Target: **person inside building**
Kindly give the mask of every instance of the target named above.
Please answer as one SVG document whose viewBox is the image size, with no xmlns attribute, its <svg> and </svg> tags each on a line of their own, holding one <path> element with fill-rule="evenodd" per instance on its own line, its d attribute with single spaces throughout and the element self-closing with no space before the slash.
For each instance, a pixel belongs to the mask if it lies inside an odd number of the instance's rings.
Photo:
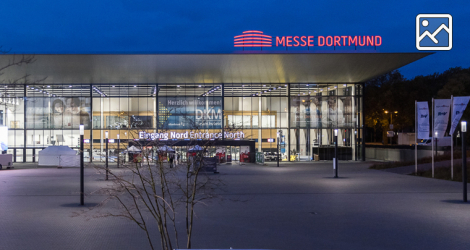
<svg viewBox="0 0 470 250">
<path fill-rule="evenodd" d="M 170 164 L 170 168 L 173 168 L 174 158 L 174 154 L 170 154 L 169 159 Z"/>
</svg>

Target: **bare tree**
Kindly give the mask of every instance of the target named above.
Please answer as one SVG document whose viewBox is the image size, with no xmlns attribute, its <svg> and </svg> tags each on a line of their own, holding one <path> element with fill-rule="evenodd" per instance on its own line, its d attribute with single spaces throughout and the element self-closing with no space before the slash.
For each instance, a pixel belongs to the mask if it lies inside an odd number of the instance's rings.
<svg viewBox="0 0 470 250">
<path fill-rule="evenodd" d="M 1 62 L 0 67 L 0 76 L 4 75 L 6 70 L 12 67 L 25 65 L 30 64 L 36 61 L 34 55 L 11 55 L 6 62 Z M 27 79 L 30 76 L 27 74 L 15 79 L 8 79 L 10 80 L 3 79 L 2 78 L 1 83 L 15 84 Z M 0 54 L 2 54 L 6 55 L 10 53 L 10 50 L 5 50 L 0 45 Z"/>
<path fill-rule="evenodd" d="M 19 67 L 37 62 L 34 55 L 23 55 L 25 54 L 20 55 L 10 54 L 11 50 L 4 50 L 2 46 L 0 46 L 0 54 L 9 55 L 5 61 L 0 61 L 0 84 L 6 84 L 5 87 L 7 89 L 4 93 L 5 97 L 8 97 L 8 91 L 9 87 L 13 87 L 13 90 L 16 85 L 36 84 L 45 81 L 47 77 L 46 77 L 32 81 L 29 79 L 31 74 L 25 74 L 20 76 L 16 76 L 12 79 L 4 79 L 2 76 L 10 69 L 15 67 Z"/>
<path fill-rule="evenodd" d="M 209 147 L 214 146 L 215 140 L 200 140 L 190 139 L 187 147 L 188 157 L 187 162 L 171 167 L 174 152 L 171 148 L 172 140 L 136 140 L 136 147 L 142 152 L 126 164 L 121 165 L 122 169 L 111 169 L 109 173 L 112 184 L 99 190 L 106 195 L 106 199 L 98 205 L 100 211 L 96 217 L 121 217 L 129 219 L 144 231 L 151 249 L 155 249 L 155 240 L 154 233 L 151 229 L 152 225 L 156 225 L 162 249 L 166 250 L 179 248 L 182 237 L 182 228 L 177 226 L 179 221 L 184 220 L 184 246 L 191 249 L 195 217 L 195 208 L 200 205 L 205 204 L 205 201 L 217 197 L 217 192 L 223 184 L 215 173 L 213 168 L 208 169 L 209 165 L 214 166 L 217 159 L 206 156 Z M 196 122 L 190 118 L 185 118 L 194 133 L 209 134 L 207 129 L 200 129 L 200 121 Z M 117 205 L 118 210 L 105 209 L 105 204 Z M 132 139 L 137 139 L 139 131 L 134 130 L 130 132 Z M 159 131 L 159 135 L 168 134 L 169 130 Z M 104 172 L 102 166 L 99 171 Z"/>
</svg>

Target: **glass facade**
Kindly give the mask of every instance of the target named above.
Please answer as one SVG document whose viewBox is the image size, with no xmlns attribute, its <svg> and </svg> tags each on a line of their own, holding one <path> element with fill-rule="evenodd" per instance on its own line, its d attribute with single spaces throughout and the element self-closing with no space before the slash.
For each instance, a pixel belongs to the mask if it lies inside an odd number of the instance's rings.
<svg viewBox="0 0 470 250">
<path fill-rule="evenodd" d="M 340 160 L 357 160 L 362 159 L 363 116 L 362 111 L 362 84 L 341 83 L 323 84 L 260 84 L 218 83 L 188 84 L 59 84 L 3 85 L 0 102 L 0 123 L 9 128 L 9 153 L 13 154 L 17 162 L 38 161 L 37 152 L 50 145 L 66 145 L 77 150 L 79 146 L 79 124 L 85 124 L 85 147 L 89 155 L 103 156 L 105 131 L 109 131 L 109 139 L 117 139 L 118 133 L 121 140 L 120 150 L 128 147 L 128 140 L 137 139 L 141 130 L 148 133 L 171 132 L 182 136 L 174 139 L 184 139 L 184 134 L 196 131 L 202 132 L 202 139 L 212 139 L 220 134 L 216 139 L 229 140 L 254 140 L 257 152 L 275 152 L 279 143 L 282 161 L 308 161 L 316 159 L 331 160 L 334 144 L 334 130 L 338 128 L 338 144 L 340 151 Z M 235 161 L 239 158 L 240 148 L 233 147 L 228 150 Z M 235 131 L 233 135 L 224 136 L 227 131 Z M 110 148 L 116 148 L 116 143 L 111 143 Z"/>
</svg>

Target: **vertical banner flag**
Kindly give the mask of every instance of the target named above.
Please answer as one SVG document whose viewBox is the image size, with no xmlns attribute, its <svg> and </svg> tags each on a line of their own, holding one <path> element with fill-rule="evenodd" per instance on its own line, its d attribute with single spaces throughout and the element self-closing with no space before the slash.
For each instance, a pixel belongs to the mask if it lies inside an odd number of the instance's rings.
<svg viewBox="0 0 470 250">
<path fill-rule="evenodd" d="M 428 102 L 417 102 L 417 121 L 416 121 L 418 125 L 418 134 L 417 138 L 420 139 L 428 139 L 429 137 L 430 126 L 429 121 L 429 113 Z"/>
<path fill-rule="evenodd" d="M 434 130 L 433 132 L 434 138 L 437 131 L 437 138 L 443 138 L 447 128 L 448 124 L 450 109 L 450 104 L 451 100 L 449 99 L 435 99 L 434 102 L 435 107 L 434 108 L 434 117 L 433 115 L 434 123 Z"/>
<path fill-rule="evenodd" d="M 457 126 L 470 99 L 470 96 L 465 96 L 463 97 L 454 97 L 453 100 L 453 106 L 451 120 L 451 124 L 450 135 L 453 135 Z"/>
</svg>

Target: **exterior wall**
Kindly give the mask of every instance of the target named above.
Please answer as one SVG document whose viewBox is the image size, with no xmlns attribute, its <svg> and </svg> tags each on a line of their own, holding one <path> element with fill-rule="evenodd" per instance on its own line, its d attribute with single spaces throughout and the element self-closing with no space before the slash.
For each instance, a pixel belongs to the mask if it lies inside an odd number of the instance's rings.
<svg viewBox="0 0 470 250">
<path fill-rule="evenodd" d="M 135 139 L 139 131 L 153 133 L 159 131 L 170 131 L 181 132 L 192 130 L 221 133 L 232 130 L 244 132 L 245 140 L 254 140 L 257 151 L 276 151 L 278 140 L 278 132 L 283 131 L 280 146 L 283 160 L 309 160 L 313 158 L 317 148 L 334 146 L 333 130 L 338 129 L 338 147 L 352 149 L 351 160 L 362 160 L 362 134 L 363 123 L 362 100 L 362 84 L 336 84 L 212 84 L 158 84 L 82 84 L 66 85 L 62 84 L 40 85 L 21 85 L 9 86 L 0 99 L 1 123 L 9 128 L 8 140 L 10 153 L 14 154 L 17 162 L 28 161 L 37 161 L 37 152 L 50 145 L 67 145 L 73 148 L 79 148 L 79 124 L 86 124 L 85 139 L 90 142 L 84 145 L 90 155 L 104 154 L 104 132 L 109 130 L 109 139 L 117 139 L 118 133 L 122 141 Z M 168 121 L 176 117 L 197 121 L 200 112 L 206 110 L 221 111 L 220 118 L 210 118 L 208 125 L 198 124 L 195 128 L 182 121 L 181 128 Z M 203 104 L 196 106 L 186 105 L 174 106 L 168 105 L 168 100 L 176 101 L 187 100 L 202 100 Z M 120 149 L 126 148 L 128 143 L 121 143 Z M 209 101 L 218 104 L 209 106 Z M 8 97 L 7 103 L 3 97 Z"/>
</svg>

